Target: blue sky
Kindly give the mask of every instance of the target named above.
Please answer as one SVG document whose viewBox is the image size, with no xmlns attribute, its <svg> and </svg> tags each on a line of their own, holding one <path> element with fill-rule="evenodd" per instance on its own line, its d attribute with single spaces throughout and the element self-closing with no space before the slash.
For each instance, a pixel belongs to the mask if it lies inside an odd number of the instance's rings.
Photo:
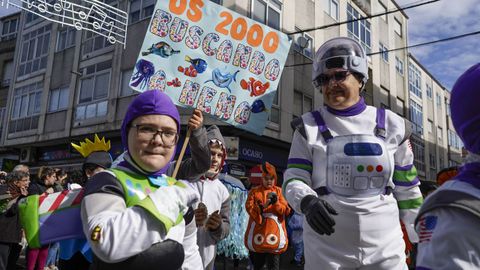
<svg viewBox="0 0 480 270">
<path fill-rule="evenodd" d="M 411 45 L 441 39 L 473 32 L 480 31 L 480 0 L 441 0 L 441 1 L 411 9 L 405 11 L 409 18 L 408 29 L 409 34 L 408 39 L 408 44 Z M 468 37 L 440 43 L 432 45 L 423 46 L 411 49 L 409 50 L 415 57 L 442 85 L 451 90 L 457 78 L 469 67 L 476 63 L 480 62 L 480 34 Z M 417 1 L 411 0 L 395 0 L 401 7 Z"/>
</svg>

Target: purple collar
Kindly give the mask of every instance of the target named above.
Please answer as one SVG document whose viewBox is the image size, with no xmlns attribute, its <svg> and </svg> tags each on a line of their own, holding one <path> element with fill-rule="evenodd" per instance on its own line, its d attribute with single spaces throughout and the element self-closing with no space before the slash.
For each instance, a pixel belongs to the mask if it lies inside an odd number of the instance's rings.
<svg viewBox="0 0 480 270">
<path fill-rule="evenodd" d="M 460 181 L 466 182 L 474 186 L 478 189 L 480 189 L 480 162 L 475 162 L 473 163 L 469 163 L 465 164 L 460 168 L 460 172 L 459 173 L 454 179 Z"/>
<path fill-rule="evenodd" d="M 363 97 L 360 97 L 360 100 L 354 105 L 348 108 L 339 110 L 332 108 L 327 105 L 326 107 L 329 112 L 335 115 L 342 116 L 353 116 L 357 115 L 361 113 L 365 110 L 367 106 Z"/>
</svg>

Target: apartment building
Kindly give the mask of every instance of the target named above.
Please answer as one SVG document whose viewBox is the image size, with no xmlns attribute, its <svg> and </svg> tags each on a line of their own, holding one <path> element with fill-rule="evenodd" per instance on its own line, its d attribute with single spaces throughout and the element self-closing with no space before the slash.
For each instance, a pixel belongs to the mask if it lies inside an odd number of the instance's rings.
<svg viewBox="0 0 480 270">
<path fill-rule="evenodd" d="M 112 45 L 102 36 L 53 23 L 30 13 L 22 12 L 20 16 L 14 61 L 14 70 L 5 108 L 4 135 L 1 144 L 10 149 L 18 149 L 20 162 L 31 164 L 35 166 L 50 165 L 78 168 L 83 160 L 69 145 L 95 133 L 106 137 L 112 141 L 112 153 L 114 157 L 123 151 L 119 131 L 126 108 L 135 94 L 128 85 L 155 4 L 154 0 L 104 0 L 105 3 L 127 11 L 129 18 L 128 33 L 125 50 L 121 44 Z M 407 46 L 407 16 L 401 11 L 382 16 L 369 18 L 372 15 L 398 9 L 398 5 L 392 0 L 218 0 L 214 2 L 288 34 L 293 41 L 264 134 L 259 136 L 226 125 L 211 118 L 206 118 L 206 124 L 217 124 L 238 150 L 235 160 L 226 161 L 237 174 L 247 174 L 251 167 L 263 161 L 269 161 L 283 171 L 286 165 L 293 132 L 290 126 L 291 120 L 322 105 L 322 96 L 311 85 L 311 64 L 315 50 L 327 39 L 338 36 L 347 36 L 357 39 L 369 54 L 369 80 L 364 94 L 368 104 L 388 108 L 404 117 L 408 117 L 409 98 L 407 66 L 409 59 L 406 51 L 387 52 L 388 49 Z M 180 109 L 183 123 L 187 122 L 189 110 Z M 358 18 L 368 18 L 328 27 L 324 26 Z M 444 122 L 441 126 L 443 138 L 447 137 L 447 128 Z"/>
<path fill-rule="evenodd" d="M 1 148 L 3 135 L 5 132 L 5 125 L 7 117 L 6 113 L 8 92 L 13 83 L 14 56 L 18 30 L 19 28 L 20 16 L 20 12 L 18 12 L 13 14 L 0 18 L 0 91 L 0 156 L 4 158 L 0 158 L 0 170 L 4 169 L 8 170 L 12 168 L 18 159 L 18 155 L 16 150 L 11 148 Z"/>
<path fill-rule="evenodd" d="M 413 55 L 409 55 L 408 70 L 409 88 L 409 117 L 412 123 L 413 129 L 413 134 L 411 140 L 415 158 L 415 165 L 422 180 L 429 180 L 434 181 L 438 172 L 442 169 L 450 166 L 459 165 L 461 162 L 461 151 L 462 145 L 458 136 L 455 132 L 451 120 L 449 102 L 450 95 L 449 91 L 428 72 Z"/>
</svg>

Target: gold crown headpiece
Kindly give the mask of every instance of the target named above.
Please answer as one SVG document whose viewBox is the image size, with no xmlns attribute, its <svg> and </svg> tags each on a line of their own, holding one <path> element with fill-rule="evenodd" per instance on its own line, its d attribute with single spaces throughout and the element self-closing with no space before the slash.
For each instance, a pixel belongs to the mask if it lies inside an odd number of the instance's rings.
<svg viewBox="0 0 480 270">
<path fill-rule="evenodd" d="M 84 158 L 88 157 L 92 152 L 101 151 L 109 152 L 107 151 L 109 151 L 111 147 L 110 140 L 106 141 L 105 142 L 105 137 L 104 137 L 100 140 L 97 134 L 95 134 L 94 142 L 93 142 L 87 138 L 86 137 L 85 142 L 80 142 L 80 145 L 79 145 L 72 143 L 71 144 Z"/>
</svg>

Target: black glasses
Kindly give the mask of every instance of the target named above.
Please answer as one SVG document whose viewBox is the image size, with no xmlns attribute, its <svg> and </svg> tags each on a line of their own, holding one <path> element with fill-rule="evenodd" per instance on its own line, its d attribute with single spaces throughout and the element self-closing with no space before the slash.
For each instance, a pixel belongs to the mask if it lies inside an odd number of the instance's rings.
<svg viewBox="0 0 480 270">
<path fill-rule="evenodd" d="M 163 143 L 164 146 L 169 147 L 173 146 L 177 143 L 178 139 L 178 135 L 175 131 L 171 130 L 159 130 L 152 126 L 148 125 L 136 125 L 132 124 L 131 127 L 133 127 L 137 129 L 137 135 L 139 139 L 143 140 L 147 140 L 149 141 L 155 138 L 155 136 L 159 134 Z"/>
<path fill-rule="evenodd" d="M 330 75 L 326 74 L 320 74 L 313 82 L 313 83 L 315 87 L 319 87 L 323 85 L 327 85 L 333 78 L 336 82 L 341 82 L 343 81 L 351 74 L 350 71 L 339 71 Z"/>
</svg>

